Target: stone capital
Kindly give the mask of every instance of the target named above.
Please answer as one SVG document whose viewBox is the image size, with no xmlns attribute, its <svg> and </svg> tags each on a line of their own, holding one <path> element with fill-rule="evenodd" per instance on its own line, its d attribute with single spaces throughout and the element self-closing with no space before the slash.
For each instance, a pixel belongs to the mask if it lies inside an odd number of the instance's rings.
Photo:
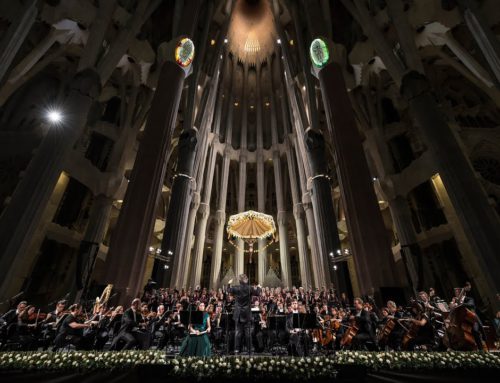
<svg viewBox="0 0 500 383">
<path fill-rule="evenodd" d="M 303 203 L 298 203 L 293 206 L 293 212 L 295 219 L 302 219 L 304 215 L 304 206 L 301 204 Z"/>
<path fill-rule="evenodd" d="M 215 219 L 218 225 L 224 224 L 226 219 L 226 212 L 223 210 L 217 210 L 215 213 Z"/>
<path fill-rule="evenodd" d="M 285 211 L 279 211 L 277 214 L 277 221 L 279 226 L 286 226 L 287 216 L 287 212 Z"/>
<path fill-rule="evenodd" d="M 190 208 L 193 210 L 198 210 L 201 200 L 200 193 L 195 191 L 192 196 L 191 204 Z"/>
<path fill-rule="evenodd" d="M 210 208 L 209 204 L 205 203 L 200 203 L 198 210 L 198 211 L 202 218 L 204 218 L 204 219 L 208 217 L 210 213 Z"/>
</svg>

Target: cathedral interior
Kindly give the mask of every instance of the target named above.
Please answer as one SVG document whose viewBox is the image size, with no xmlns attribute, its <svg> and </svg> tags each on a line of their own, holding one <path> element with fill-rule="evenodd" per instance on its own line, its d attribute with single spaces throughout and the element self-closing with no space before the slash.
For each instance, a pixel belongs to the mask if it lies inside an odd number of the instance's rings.
<svg viewBox="0 0 500 383">
<path fill-rule="evenodd" d="M 243 272 L 262 286 L 330 288 L 353 296 L 401 291 L 402 297 L 433 286 L 443 297 L 451 297 L 454 288 L 470 280 L 479 306 L 498 309 L 500 246 L 500 14 L 495 0 L 19 0 L 0 3 L 0 302 L 22 293 L 37 304 L 65 297 L 95 296 L 111 283 L 124 301 L 137 295 L 150 279 L 167 288 L 220 287 Z M 257 239 L 252 253 L 243 238 L 232 238 L 226 233 L 229 216 L 251 210 L 274 217 L 277 240 Z"/>
</svg>

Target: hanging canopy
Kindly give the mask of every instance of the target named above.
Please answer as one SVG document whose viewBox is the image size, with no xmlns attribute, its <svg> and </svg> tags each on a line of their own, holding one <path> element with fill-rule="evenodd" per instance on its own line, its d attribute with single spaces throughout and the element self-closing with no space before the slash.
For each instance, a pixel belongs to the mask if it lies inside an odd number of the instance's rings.
<svg viewBox="0 0 500 383">
<path fill-rule="evenodd" d="M 250 210 L 245 212 L 230 216 L 227 227 L 228 236 L 238 238 L 245 240 L 253 240 L 269 238 L 274 240 L 276 231 L 275 223 L 272 216 Z"/>
</svg>

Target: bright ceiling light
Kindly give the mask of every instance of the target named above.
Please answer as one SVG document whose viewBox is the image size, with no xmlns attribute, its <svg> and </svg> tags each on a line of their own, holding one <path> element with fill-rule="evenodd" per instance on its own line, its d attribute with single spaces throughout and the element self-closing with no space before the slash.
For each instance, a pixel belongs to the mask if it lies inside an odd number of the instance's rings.
<svg viewBox="0 0 500 383">
<path fill-rule="evenodd" d="M 62 120 L 62 115 L 59 111 L 55 110 L 49 110 L 47 113 L 47 118 L 49 121 L 50 122 L 54 124 L 60 123 Z"/>
</svg>

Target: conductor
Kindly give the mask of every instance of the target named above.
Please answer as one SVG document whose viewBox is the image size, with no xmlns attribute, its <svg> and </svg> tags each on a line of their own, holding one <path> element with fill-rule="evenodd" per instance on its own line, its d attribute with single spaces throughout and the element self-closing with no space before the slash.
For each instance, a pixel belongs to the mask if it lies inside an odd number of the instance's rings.
<svg viewBox="0 0 500 383">
<path fill-rule="evenodd" d="M 252 296 L 259 296 L 261 292 L 261 286 L 253 287 L 249 286 L 249 282 L 248 277 L 244 274 L 239 274 L 239 286 L 231 287 L 232 279 L 228 283 L 229 287 L 228 292 L 233 295 L 235 299 L 235 303 L 233 315 L 233 318 L 235 322 L 235 354 L 240 354 L 242 345 L 241 340 L 243 332 L 245 333 L 245 338 L 249 353 L 251 350 L 251 330 L 252 318 L 250 309 Z"/>
</svg>

